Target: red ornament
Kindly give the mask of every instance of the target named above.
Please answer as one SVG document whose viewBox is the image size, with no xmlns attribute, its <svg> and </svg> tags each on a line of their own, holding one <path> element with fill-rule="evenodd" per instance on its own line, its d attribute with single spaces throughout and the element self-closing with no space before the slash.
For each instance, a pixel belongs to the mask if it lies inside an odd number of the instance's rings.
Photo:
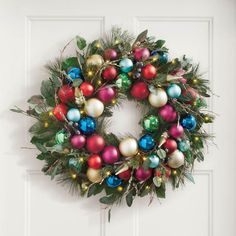
<svg viewBox="0 0 236 236">
<path fill-rule="evenodd" d="M 135 48 L 133 51 L 135 60 L 138 61 L 143 61 L 147 60 L 150 56 L 150 53 L 148 49 L 146 48 Z"/>
<path fill-rule="evenodd" d="M 74 101 L 75 97 L 74 94 L 74 90 L 71 86 L 67 85 L 63 85 L 59 90 L 58 92 L 58 96 L 62 103 L 65 103 Z"/>
<path fill-rule="evenodd" d="M 114 146 L 108 146 L 106 147 L 105 147 L 102 153 L 102 158 L 105 163 L 109 164 L 113 164 L 118 161 L 120 155 L 119 152 L 118 148 L 117 148 Z"/>
<path fill-rule="evenodd" d="M 104 59 L 107 60 L 113 60 L 117 59 L 117 52 L 113 49 L 106 49 L 104 52 Z"/>
<path fill-rule="evenodd" d="M 173 125 L 172 125 L 168 131 L 169 135 L 170 135 L 174 138 L 178 138 L 182 137 L 184 133 L 184 129 L 181 125 L 175 124 Z"/>
<path fill-rule="evenodd" d="M 129 169 L 125 171 L 124 171 L 119 174 L 118 175 L 119 178 L 123 180 L 127 180 L 126 181 L 130 179 L 131 175 L 131 170 Z"/>
<path fill-rule="evenodd" d="M 91 96 L 93 94 L 94 90 L 94 88 L 92 84 L 88 82 L 84 82 L 80 85 L 80 89 L 85 97 Z"/>
<path fill-rule="evenodd" d="M 152 174 L 152 169 L 148 168 L 150 169 L 145 170 L 144 168 L 140 167 L 136 170 L 135 175 L 136 179 L 140 181 L 144 181 L 150 178 Z"/>
<path fill-rule="evenodd" d="M 150 93 L 148 87 L 146 83 L 142 81 L 141 81 L 134 83 L 134 84 L 131 89 L 131 95 L 135 98 L 139 100 L 142 100 L 148 97 L 149 93 Z"/>
<path fill-rule="evenodd" d="M 171 105 L 167 104 L 166 105 L 160 108 L 159 113 L 159 114 L 164 121 L 168 122 L 172 122 L 176 120 L 177 116 L 177 114 L 175 110 Z"/>
<path fill-rule="evenodd" d="M 102 74 L 102 78 L 105 80 L 112 80 L 116 78 L 118 74 L 116 68 L 113 66 L 109 66 L 103 70 Z"/>
<path fill-rule="evenodd" d="M 198 95 L 196 91 L 191 87 L 189 87 L 185 90 L 183 90 L 182 95 L 184 98 L 185 96 L 187 100 L 186 103 L 191 104 L 195 101 Z"/>
<path fill-rule="evenodd" d="M 164 149 L 169 153 L 170 153 L 174 152 L 177 148 L 177 144 L 175 140 L 173 139 L 167 139 L 165 143 L 163 145 Z"/>
<path fill-rule="evenodd" d="M 86 147 L 89 152 L 93 153 L 97 153 L 101 152 L 104 148 L 105 144 L 105 142 L 102 136 L 98 135 L 99 134 L 95 134 L 87 138 L 87 143 Z"/>
<path fill-rule="evenodd" d="M 142 78 L 149 80 L 153 79 L 154 78 L 157 76 L 157 70 L 152 64 L 149 64 L 145 65 L 142 69 L 141 74 Z"/>
<path fill-rule="evenodd" d="M 68 107 L 64 104 L 59 104 L 53 109 L 53 113 L 56 118 L 60 121 L 64 121 L 65 119 L 65 117 L 67 113 Z"/>
<path fill-rule="evenodd" d="M 90 156 L 89 157 L 87 161 L 89 167 L 95 169 L 100 169 L 102 166 L 102 159 L 99 155 L 95 154 L 93 154 Z"/>
</svg>

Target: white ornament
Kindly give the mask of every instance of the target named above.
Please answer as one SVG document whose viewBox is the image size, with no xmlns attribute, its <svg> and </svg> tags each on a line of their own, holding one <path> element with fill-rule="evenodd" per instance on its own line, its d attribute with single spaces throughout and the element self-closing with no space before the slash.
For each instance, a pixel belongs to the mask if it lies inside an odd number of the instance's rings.
<svg viewBox="0 0 236 236">
<path fill-rule="evenodd" d="M 85 104 L 85 108 L 84 109 L 87 115 L 91 116 L 92 117 L 98 117 L 103 113 L 104 109 L 104 104 L 99 100 L 95 98 L 93 98 L 89 99 Z"/>
<path fill-rule="evenodd" d="M 168 162 L 167 164 L 172 168 L 178 168 L 184 164 L 184 154 L 180 151 L 178 149 L 176 150 L 167 157 L 169 157 Z"/>
<path fill-rule="evenodd" d="M 138 150 L 138 145 L 136 139 L 132 138 L 127 138 L 123 140 L 122 140 L 119 145 L 119 149 L 122 155 L 126 157 L 135 156 L 133 155 L 137 154 Z"/>
<path fill-rule="evenodd" d="M 162 88 L 158 88 L 153 92 L 151 92 L 148 98 L 150 104 L 154 107 L 161 107 L 165 105 L 167 103 L 168 99 L 166 92 Z"/>
</svg>

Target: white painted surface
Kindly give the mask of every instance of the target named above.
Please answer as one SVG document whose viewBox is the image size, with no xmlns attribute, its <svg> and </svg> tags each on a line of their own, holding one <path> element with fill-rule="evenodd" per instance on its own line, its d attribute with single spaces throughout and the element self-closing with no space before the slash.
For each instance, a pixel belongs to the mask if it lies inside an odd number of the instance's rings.
<svg viewBox="0 0 236 236">
<path fill-rule="evenodd" d="M 0 0 L 0 36 L 1 100 L 0 111 L 1 127 L 0 184 L 1 188 L 0 201 L 0 236 L 36 236 L 93 235 L 108 236 L 125 235 L 144 236 L 153 234 L 169 236 L 232 236 L 236 235 L 236 187 L 235 130 L 236 111 L 233 106 L 236 98 L 235 92 L 236 30 L 235 24 L 236 4 L 234 0 L 196 1 L 191 0 L 143 1 L 110 1 L 52 0 L 48 1 L 42 0 Z M 16 104 L 25 108 L 25 102 L 29 95 L 38 93 L 41 80 L 45 78 L 46 74 L 43 68 L 45 62 L 56 57 L 61 47 L 75 35 L 80 34 L 91 40 L 101 35 L 105 30 L 109 30 L 115 24 L 137 33 L 144 29 L 149 29 L 151 35 L 166 39 L 171 55 L 178 56 L 185 54 L 193 57 L 194 61 L 200 62 L 202 71 L 206 73 L 216 94 L 220 95 L 220 99 L 216 97 L 210 101 L 211 108 L 220 115 L 211 129 L 215 134 L 218 148 L 212 147 L 206 157 L 206 162 L 196 166 L 196 185 L 187 184 L 186 188 L 176 191 L 168 190 L 167 197 L 162 203 L 154 202 L 151 207 L 147 207 L 148 199 L 138 199 L 132 208 L 122 207 L 113 209 L 111 224 L 106 223 L 105 210 L 101 209 L 96 199 L 78 199 L 69 195 L 67 190 L 51 181 L 40 173 L 42 163 L 34 159 L 36 152 L 31 150 L 21 150 L 21 146 L 29 146 L 29 138 L 27 130 L 32 121 L 24 117 L 8 112 L 9 108 Z M 122 126 L 118 115 L 113 121 Z"/>
</svg>

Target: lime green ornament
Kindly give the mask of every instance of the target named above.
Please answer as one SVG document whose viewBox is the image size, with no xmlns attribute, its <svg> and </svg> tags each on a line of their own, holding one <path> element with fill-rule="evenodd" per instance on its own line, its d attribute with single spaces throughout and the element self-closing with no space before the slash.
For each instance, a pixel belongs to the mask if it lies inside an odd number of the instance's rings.
<svg viewBox="0 0 236 236">
<path fill-rule="evenodd" d="M 58 131 L 55 136 L 55 140 L 57 144 L 62 144 L 68 139 L 68 135 L 66 134 L 64 130 L 60 130 L 62 131 Z"/>
<path fill-rule="evenodd" d="M 153 115 L 148 115 L 150 116 L 145 117 L 143 121 L 143 127 L 146 131 L 150 132 L 154 132 L 154 131 L 158 130 L 159 126 L 159 121 L 157 117 Z"/>
<path fill-rule="evenodd" d="M 121 74 L 119 74 L 116 81 L 116 86 L 121 89 L 124 90 L 126 90 L 130 88 L 131 84 L 131 83 L 130 79 L 129 79 L 127 74 L 123 73 Z"/>
</svg>

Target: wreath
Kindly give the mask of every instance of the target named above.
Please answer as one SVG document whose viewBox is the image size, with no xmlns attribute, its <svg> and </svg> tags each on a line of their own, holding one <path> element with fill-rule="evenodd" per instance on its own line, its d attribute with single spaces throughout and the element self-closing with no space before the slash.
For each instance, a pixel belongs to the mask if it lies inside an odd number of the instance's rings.
<svg viewBox="0 0 236 236">
<path fill-rule="evenodd" d="M 78 36 L 67 44 L 63 49 L 59 58 L 46 66 L 50 73 L 49 79 L 41 82 L 41 94 L 32 96 L 28 101 L 29 109 L 25 111 L 16 106 L 12 111 L 25 114 L 37 120 L 28 131 L 33 135 L 31 141 L 41 153 L 36 158 L 45 162 L 42 171 L 52 179 L 56 178 L 59 182 L 70 184 L 71 191 L 89 197 L 101 193 L 100 202 L 109 205 L 121 202 L 124 198 L 129 207 L 136 196 L 143 197 L 149 194 L 151 202 L 155 194 L 157 198 L 165 198 L 166 183 L 170 182 L 175 189 L 187 179 L 193 182 L 192 171 L 195 161 L 204 161 L 204 146 L 211 136 L 204 130 L 203 123 L 211 123 L 214 117 L 207 109 L 206 97 L 210 97 L 208 83 L 198 71 L 199 67 L 186 57 L 170 59 L 164 40 L 157 40 L 153 37 L 147 37 L 147 30 L 138 35 L 135 41 L 131 34 L 118 28 L 113 28 L 110 33 L 99 39 L 87 44 L 85 39 Z M 113 109 L 127 99 L 134 101 L 143 108 L 143 116 L 140 123 L 144 130 L 137 139 L 131 135 L 124 135 L 119 137 L 113 133 L 108 133 L 106 128 L 113 113 Z M 76 42 L 76 55 L 71 57 L 63 57 L 64 53 L 68 45 Z"/>
</svg>

